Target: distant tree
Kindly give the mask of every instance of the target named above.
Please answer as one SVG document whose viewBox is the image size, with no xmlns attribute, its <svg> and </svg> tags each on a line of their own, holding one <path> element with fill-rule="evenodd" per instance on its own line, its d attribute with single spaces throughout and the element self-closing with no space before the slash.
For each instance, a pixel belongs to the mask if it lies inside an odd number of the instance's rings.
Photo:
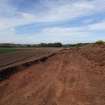
<svg viewBox="0 0 105 105">
<path fill-rule="evenodd" d="M 94 43 L 96 44 L 105 44 L 105 41 L 101 40 L 99 40 Z"/>
<path fill-rule="evenodd" d="M 48 43 L 47 46 L 50 47 L 62 47 L 62 43 L 56 42 L 58 43 Z"/>
<path fill-rule="evenodd" d="M 40 44 L 36 46 L 38 47 L 60 47 L 64 46 L 60 43 L 40 43 Z M 34 46 L 35 46 L 35 45 L 34 44 Z"/>
</svg>

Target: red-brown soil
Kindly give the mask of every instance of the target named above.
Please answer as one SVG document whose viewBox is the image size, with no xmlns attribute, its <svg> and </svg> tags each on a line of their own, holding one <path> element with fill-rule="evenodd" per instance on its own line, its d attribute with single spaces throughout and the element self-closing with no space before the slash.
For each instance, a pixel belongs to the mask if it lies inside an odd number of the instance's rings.
<svg viewBox="0 0 105 105">
<path fill-rule="evenodd" d="M 79 48 L 74 48 L 66 49 L 49 58 L 45 61 L 34 65 L 13 75 L 7 80 L 2 81 L 0 84 L 0 105 L 105 105 L 105 46 L 103 45 L 88 45 L 90 46 L 86 46 Z"/>
</svg>

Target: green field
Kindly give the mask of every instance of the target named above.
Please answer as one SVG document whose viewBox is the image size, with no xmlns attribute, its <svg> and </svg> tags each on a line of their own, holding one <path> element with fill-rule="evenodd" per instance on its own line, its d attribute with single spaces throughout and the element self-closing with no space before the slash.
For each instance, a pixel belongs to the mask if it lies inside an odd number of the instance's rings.
<svg viewBox="0 0 105 105">
<path fill-rule="evenodd" d="M 5 53 L 13 52 L 16 51 L 16 48 L 0 48 L 0 54 Z"/>
</svg>

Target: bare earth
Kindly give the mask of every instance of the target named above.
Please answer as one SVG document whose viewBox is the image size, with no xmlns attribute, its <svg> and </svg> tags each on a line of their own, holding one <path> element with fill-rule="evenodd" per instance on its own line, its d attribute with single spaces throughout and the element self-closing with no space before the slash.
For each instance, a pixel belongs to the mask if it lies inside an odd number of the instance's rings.
<svg viewBox="0 0 105 105">
<path fill-rule="evenodd" d="M 60 49 L 52 48 L 20 48 L 22 49 L 17 49 L 17 51 L 9 53 L 0 54 L 0 70 L 4 67 L 8 66 L 9 65 L 14 64 L 14 65 L 22 61 L 23 62 L 24 60 L 24 62 L 31 59 L 36 58 L 36 59 L 50 54 L 56 52 L 57 50 L 61 50 Z"/>
<path fill-rule="evenodd" d="M 103 45 L 90 45 L 85 47 L 77 48 L 66 49 L 62 51 L 51 57 L 49 57 L 46 61 L 40 62 L 24 70 L 13 75 L 7 80 L 1 82 L 0 85 L 0 105 L 105 105 L 105 46 Z"/>
</svg>

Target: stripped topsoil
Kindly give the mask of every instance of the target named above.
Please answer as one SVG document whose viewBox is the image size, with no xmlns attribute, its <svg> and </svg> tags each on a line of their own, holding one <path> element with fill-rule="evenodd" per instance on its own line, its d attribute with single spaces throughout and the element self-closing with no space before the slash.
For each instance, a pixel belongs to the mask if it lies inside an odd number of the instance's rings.
<svg viewBox="0 0 105 105">
<path fill-rule="evenodd" d="M 60 51 L 55 55 L 43 61 L 41 61 L 36 64 L 32 65 L 32 66 L 18 72 L 11 76 L 6 80 L 0 82 L 0 105 L 105 105 L 105 45 L 89 45 L 79 48 L 75 48 L 65 49 L 61 51 Z"/>
</svg>

